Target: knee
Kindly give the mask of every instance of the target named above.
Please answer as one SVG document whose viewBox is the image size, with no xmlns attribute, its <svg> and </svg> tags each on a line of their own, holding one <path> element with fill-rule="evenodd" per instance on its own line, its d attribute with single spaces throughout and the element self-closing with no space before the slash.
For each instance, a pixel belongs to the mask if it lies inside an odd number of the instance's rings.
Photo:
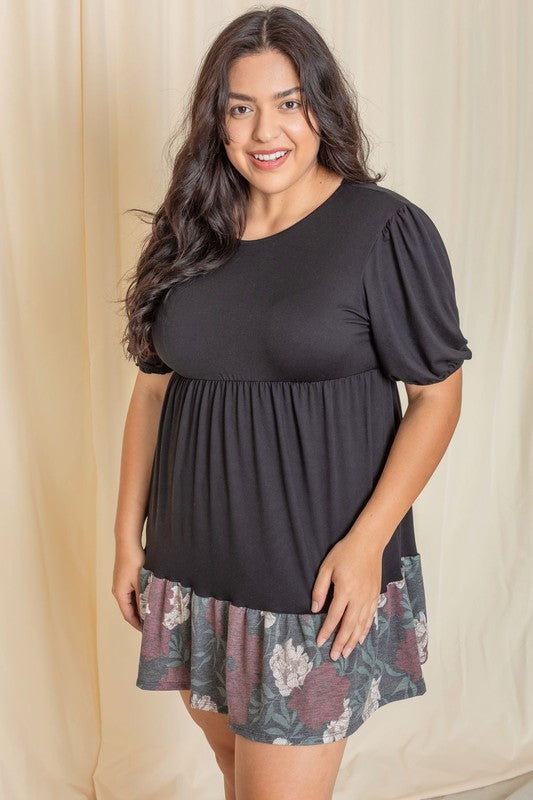
<svg viewBox="0 0 533 800">
<path fill-rule="evenodd" d="M 232 780 L 234 779 L 235 769 L 235 755 L 234 748 L 228 747 L 218 748 L 215 751 L 215 757 L 218 765 L 225 777 Z"/>
</svg>

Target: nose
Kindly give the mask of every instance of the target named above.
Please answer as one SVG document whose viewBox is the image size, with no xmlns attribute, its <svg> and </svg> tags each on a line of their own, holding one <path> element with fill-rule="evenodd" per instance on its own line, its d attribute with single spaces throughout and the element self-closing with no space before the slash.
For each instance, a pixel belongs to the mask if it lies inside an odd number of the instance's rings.
<svg viewBox="0 0 533 800">
<path fill-rule="evenodd" d="M 255 140 L 262 142 L 266 142 L 277 138 L 279 129 L 279 125 L 275 122 L 274 113 L 268 110 L 264 110 L 262 111 L 258 111 L 256 117 L 252 135 Z"/>
</svg>

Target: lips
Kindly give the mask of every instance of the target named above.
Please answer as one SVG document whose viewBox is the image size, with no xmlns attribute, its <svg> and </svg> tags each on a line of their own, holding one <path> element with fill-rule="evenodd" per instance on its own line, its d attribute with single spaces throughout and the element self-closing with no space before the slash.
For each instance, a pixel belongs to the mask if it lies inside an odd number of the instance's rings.
<svg viewBox="0 0 533 800">
<path fill-rule="evenodd" d="M 275 148 L 277 149 L 266 150 L 250 151 L 250 155 L 270 155 L 277 152 L 288 151 L 288 148 Z"/>
<path fill-rule="evenodd" d="M 254 167 L 262 171 L 268 171 L 277 169 L 283 165 L 287 160 L 291 152 L 290 150 L 287 150 L 284 155 L 276 159 L 262 160 L 256 159 L 252 153 L 249 153 L 250 160 Z M 268 151 L 255 151 L 256 154 L 269 154 L 280 152 L 280 150 L 272 150 Z"/>
</svg>

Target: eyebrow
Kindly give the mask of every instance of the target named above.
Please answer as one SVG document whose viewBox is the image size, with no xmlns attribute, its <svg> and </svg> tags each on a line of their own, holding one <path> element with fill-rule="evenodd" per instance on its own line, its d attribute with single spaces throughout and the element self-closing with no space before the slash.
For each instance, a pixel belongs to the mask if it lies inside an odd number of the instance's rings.
<svg viewBox="0 0 533 800">
<path fill-rule="evenodd" d="M 297 91 L 301 91 L 301 86 L 297 86 L 289 89 L 283 90 L 272 95 L 272 100 L 280 99 L 289 95 Z M 239 93 L 230 92 L 228 96 L 230 98 L 240 100 L 253 102 L 257 102 L 257 98 L 245 94 Z"/>
</svg>

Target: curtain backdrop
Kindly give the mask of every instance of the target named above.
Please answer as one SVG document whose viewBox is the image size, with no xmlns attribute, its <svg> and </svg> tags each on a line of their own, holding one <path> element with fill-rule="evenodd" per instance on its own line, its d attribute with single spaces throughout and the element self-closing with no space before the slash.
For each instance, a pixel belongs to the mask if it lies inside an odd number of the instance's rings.
<svg viewBox="0 0 533 800">
<path fill-rule="evenodd" d="M 2 119 L 0 124 L 1 316 L 3 345 L 0 349 L 3 523 L 2 708 L 0 795 L 7 800 L 123 800 L 215 800 L 222 797 L 222 779 L 208 744 L 187 713 L 177 692 L 144 692 L 135 686 L 140 634 L 124 621 L 111 591 L 121 438 L 136 368 L 124 358 L 119 341 L 125 321 L 118 300 L 148 228 L 127 207 L 157 208 L 170 177 L 164 149 L 178 122 L 201 57 L 220 29 L 250 5 L 212 0 L 4 0 L 0 4 Z M 373 145 L 371 168 L 388 173 L 383 184 L 407 196 L 430 214 L 441 232 L 452 261 L 462 328 L 474 355 L 464 366 L 462 415 L 449 449 L 414 506 L 418 546 L 423 558 L 430 637 L 426 696 L 380 708 L 348 742 L 336 789 L 335 800 L 420 800 L 489 785 L 476 798 L 533 798 L 526 774 L 533 770 L 531 472 L 532 375 L 531 370 L 532 27 L 533 4 L 524 0 L 321 0 L 289 3 L 316 24 L 356 85 L 364 127 Z M 521 775 L 519 783 L 496 784 Z"/>
</svg>

